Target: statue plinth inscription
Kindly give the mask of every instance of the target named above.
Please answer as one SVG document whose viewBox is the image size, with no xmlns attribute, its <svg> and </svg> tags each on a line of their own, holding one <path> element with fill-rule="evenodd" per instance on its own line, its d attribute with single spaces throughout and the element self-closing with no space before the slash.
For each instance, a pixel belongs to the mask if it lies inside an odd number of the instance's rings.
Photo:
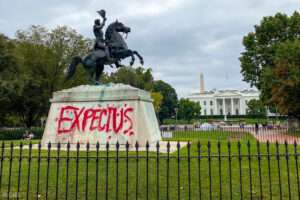
<svg viewBox="0 0 300 200">
<path fill-rule="evenodd" d="M 110 85 L 92 86 L 88 85 L 80 86 L 56 92 L 51 100 L 51 107 L 49 113 L 45 130 L 42 141 L 45 146 L 48 142 L 55 143 L 78 143 L 76 142 L 93 144 L 100 143 L 117 143 L 124 144 L 128 141 L 131 145 L 137 142 L 141 145 L 145 145 L 146 141 L 152 143 L 161 140 L 160 131 L 150 96 L 148 92 L 127 85 L 119 84 L 112 84 Z"/>
</svg>

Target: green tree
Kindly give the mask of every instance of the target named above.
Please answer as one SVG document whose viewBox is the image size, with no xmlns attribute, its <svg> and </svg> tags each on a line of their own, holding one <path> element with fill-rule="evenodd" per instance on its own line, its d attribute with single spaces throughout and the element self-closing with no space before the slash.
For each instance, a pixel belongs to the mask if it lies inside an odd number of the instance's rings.
<svg viewBox="0 0 300 200">
<path fill-rule="evenodd" d="M 247 112 L 248 115 L 263 116 L 267 115 L 266 114 L 266 107 L 261 100 L 251 99 L 253 100 L 250 100 L 247 104 L 248 107 Z"/>
<path fill-rule="evenodd" d="M 10 74 L 15 72 L 16 71 L 15 67 L 16 65 L 15 60 L 16 60 L 13 50 L 14 52 L 14 46 L 15 48 L 14 42 L 4 35 L 0 33 L 0 76 L 1 80 L 6 79 L 7 79 L 7 75 L 11 75 Z"/>
<path fill-rule="evenodd" d="M 49 31 L 43 27 L 39 26 L 33 26 L 26 30 L 21 30 L 17 31 L 15 40 L 9 40 L 14 44 L 12 50 L 14 64 L 6 67 L 5 78 L 0 80 L 0 93 L 7 98 L 7 103 L 6 108 L 9 108 L 10 114 L 17 116 L 28 128 L 38 122 L 40 117 L 47 114 L 49 107 L 49 99 L 54 91 L 67 87 L 83 83 L 84 78 L 83 74 L 76 79 L 64 85 L 64 76 L 63 72 L 73 56 L 78 55 L 82 55 L 86 53 L 90 44 L 89 40 L 85 39 L 75 31 L 66 27 L 59 27 L 51 31 Z M 3 97 L 0 101 L 2 105 Z"/>
<path fill-rule="evenodd" d="M 291 50 L 285 47 L 289 46 L 294 43 L 293 51 L 297 54 L 296 47 L 300 44 L 295 40 L 299 40 L 300 30 L 300 15 L 297 11 L 290 16 L 278 12 L 275 16 L 265 17 L 263 18 L 260 24 L 255 26 L 255 30 L 244 37 L 243 42 L 245 49 L 240 58 L 241 64 L 241 72 L 245 81 L 250 83 L 252 86 L 256 86 L 261 92 L 261 98 L 264 104 L 268 105 L 268 107 L 282 107 L 278 110 L 283 114 L 286 113 L 291 116 L 299 116 L 299 109 L 291 109 L 291 107 L 298 107 L 300 103 L 299 98 L 295 101 L 289 98 L 295 95 L 295 90 L 291 90 L 291 88 L 285 88 L 286 86 L 281 87 L 280 83 L 285 79 L 294 80 L 298 72 L 296 72 L 299 67 L 297 60 L 300 59 L 293 56 L 288 56 Z M 284 78 L 280 75 L 282 71 L 292 71 Z M 288 111 L 282 108 L 286 107 L 290 110 Z M 285 106 L 282 102 L 288 103 Z M 298 85 L 294 81 L 293 84 Z M 292 64 L 295 67 L 291 67 Z M 279 87 L 281 88 L 279 93 Z"/>
<path fill-rule="evenodd" d="M 132 86 L 135 87 L 149 91 L 151 91 L 153 86 L 153 80 L 152 72 L 151 68 L 145 69 L 141 67 L 136 68 L 130 67 L 121 67 L 115 72 L 108 76 L 105 82 L 110 82 L 127 84 Z"/>
<path fill-rule="evenodd" d="M 32 26 L 27 30 L 18 30 L 16 34 L 18 43 L 21 48 L 18 48 L 20 57 L 26 62 L 21 63 L 22 67 L 28 66 L 26 72 L 31 73 L 39 78 L 44 80 L 50 95 L 55 91 L 60 89 L 82 84 L 86 82 L 85 74 L 83 69 L 79 67 L 79 72 L 74 79 L 64 84 L 64 71 L 73 57 L 77 55 L 82 56 L 87 53 L 91 45 L 91 41 L 85 38 L 74 30 L 65 26 L 58 27 L 50 31 L 41 26 Z M 45 48 L 45 51 L 40 51 L 45 53 L 44 60 L 40 59 L 39 52 L 41 48 Z M 31 62 L 35 62 L 33 66 Z"/>
<path fill-rule="evenodd" d="M 6 92 L 5 86 L 10 84 L 8 80 L 10 80 L 14 78 L 16 73 L 17 73 L 16 62 L 16 57 L 14 51 L 15 45 L 13 41 L 4 35 L 0 33 L 0 126 L 6 125 L 7 121 L 7 117 L 11 114 L 9 109 L 10 99 L 7 97 Z"/>
<path fill-rule="evenodd" d="M 163 98 L 160 111 L 159 114 L 159 119 L 162 123 L 164 119 L 171 118 L 174 116 L 175 116 L 175 109 L 177 106 L 178 102 L 177 95 L 175 90 L 172 86 L 165 82 L 161 80 L 157 80 L 159 81 L 154 81 L 153 90 L 155 92 L 159 92 L 163 97 Z"/>
<path fill-rule="evenodd" d="M 276 66 L 272 76 L 273 76 L 275 80 L 271 92 L 272 96 L 270 101 L 276 105 L 279 112 L 285 115 L 292 116 L 292 117 L 300 119 L 300 41 L 298 38 L 297 40 L 287 41 L 281 44 L 276 51 L 275 58 L 275 64 Z"/>
<path fill-rule="evenodd" d="M 194 102 L 183 98 L 179 100 L 178 107 L 178 118 L 180 119 L 187 120 L 189 122 L 193 119 L 194 119 L 199 117 L 201 113 L 201 107 L 199 103 L 200 102 Z"/>
<path fill-rule="evenodd" d="M 153 105 L 156 113 L 160 113 L 159 112 L 161 108 L 161 105 L 163 100 L 163 96 L 158 92 L 151 92 L 151 97 L 153 100 Z"/>
</svg>

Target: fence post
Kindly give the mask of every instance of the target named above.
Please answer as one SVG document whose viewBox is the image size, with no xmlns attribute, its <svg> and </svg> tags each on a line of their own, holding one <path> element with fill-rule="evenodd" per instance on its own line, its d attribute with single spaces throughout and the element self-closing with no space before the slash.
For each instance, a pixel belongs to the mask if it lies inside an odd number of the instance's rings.
<svg viewBox="0 0 300 200">
<path fill-rule="evenodd" d="M 88 187 L 89 179 L 88 181 L 89 177 L 89 156 L 90 144 L 91 143 L 87 142 L 86 147 L 86 170 L 85 177 L 86 175 L 85 183 L 86 181 L 85 187 L 86 185 L 85 190 L 85 199 L 88 200 Z"/>
<path fill-rule="evenodd" d="M 248 161 L 249 171 L 249 175 L 250 191 L 250 198 L 251 200 L 253 199 L 252 188 L 252 169 L 251 160 L 252 162 L 251 157 L 251 153 L 250 148 L 251 148 L 249 139 L 247 143 L 248 157 Z"/>
<path fill-rule="evenodd" d="M 30 177 L 31 173 L 30 175 L 31 171 L 30 169 L 31 167 L 31 162 L 32 156 L 31 158 L 32 154 L 32 143 L 30 140 L 29 149 L 28 164 L 28 168 L 27 181 L 27 185 L 26 196 L 26 200 L 30 199 L 29 198 L 30 182 Z"/>
<path fill-rule="evenodd" d="M 188 199 L 190 200 L 191 198 L 191 165 L 190 161 L 191 163 L 190 151 L 191 145 L 189 140 L 187 144 L 188 156 L 188 197 L 189 197 Z"/>
<path fill-rule="evenodd" d="M 198 185 L 199 199 L 201 200 L 202 198 L 201 183 L 201 145 L 199 140 L 197 144 L 198 160 Z"/>
<path fill-rule="evenodd" d="M 138 152 L 139 150 L 139 146 L 138 142 L 135 143 L 136 157 L 136 200 L 138 199 L 138 192 L 139 186 L 138 188 L 139 182 L 138 178 L 139 174 L 139 170 L 138 172 L 139 168 L 139 156 Z"/>
<path fill-rule="evenodd" d="M 242 160 L 241 151 L 241 143 L 242 142 L 238 141 L 238 154 L 239 168 L 239 172 L 240 188 L 240 199 L 243 200 L 243 188 L 242 184 L 243 186 L 242 175 L 242 168 L 241 164 Z"/>
<path fill-rule="evenodd" d="M 119 187 L 118 189 L 119 183 L 118 184 L 119 180 L 119 149 L 120 145 L 118 141 L 117 140 L 116 147 L 116 199 L 118 199 L 118 195 L 119 191 L 118 192 Z"/>
<path fill-rule="evenodd" d="M 212 200 L 212 184 L 211 169 L 211 144 L 209 140 L 207 144 L 208 154 L 208 164 L 209 170 L 208 168 L 209 178 L 209 199 Z"/>
<path fill-rule="evenodd" d="M 217 145 L 218 151 L 218 155 L 219 171 L 219 188 L 220 200 L 222 200 L 222 173 L 221 168 L 222 170 L 221 159 L 221 144 L 219 139 Z"/>
<path fill-rule="evenodd" d="M 39 142 L 38 147 L 38 158 L 37 162 L 38 160 L 38 164 L 37 179 L 37 185 L 36 196 L 36 200 L 38 200 L 40 197 L 39 191 L 40 185 L 40 173 L 41 157 L 41 149 L 42 145 L 41 147 L 41 142 Z"/>
<path fill-rule="evenodd" d="M 69 182 L 68 184 L 69 178 L 68 179 L 69 175 L 69 164 L 70 156 L 69 158 L 70 154 L 69 156 L 70 152 L 70 143 L 68 140 L 67 147 L 67 151 L 66 166 L 66 183 L 65 187 L 66 185 L 65 189 L 66 187 L 65 196 L 65 200 L 69 199 L 68 198 L 68 196 Z"/>
<path fill-rule="evenodd" d="M 177 178 L 178 178 L 177 182 L 178 196 L 177 194 L 178 200 L 180 200 L 180 143 L 178 140 L 177 145 Z"/>
<path fill-rule="evenodd" d="M 80 145 L 79 141 L 77 141 L 76 148 L 76 173 L 75 177 L 76 175 L 75 186 L 75 190 L 76 188 L 75 195 L 75 199 L 77 200 L 78 198 L 78 180 L 79 172 L 78 174 L 79 168 L 79 155 Z"/>
<path fill-rule="evenodd" d="M 229 185 L 230 199 L 232 200 L 232 166 L 231 161 L 232 163 L 231 150 L 231 144 L 229 140 L 227 144 L 228 150 L 228 154 L 229 170 Z"/>
<path fill-rule="evenodd" d="M 166 162 L 167 160 L 167 165 L 166 170 L 167 168 L 167 175 L 166 186 L 167 190 L 166 188 L 166 194 L 167 200 L 169 200 L 169 178 L 170 162 L 170 143 L 168 140 L 167 145 L 167 158 Z"/>
<path fill-rule="evenodd" d="M 281 176 L 280 161 L 279 146 L 279 144 L 277 140 L 276 143 L 276 157 L 277 161 L 278 173 L 279 189 L 280 195 L 280 200 L 282 200 L 282 193 L 281 180 Z"/>
<path fill-rule="evenodd" d="M 260 142 L 258 141 L 256 142 L 257 148 L 257 152 L 258 166 L 259 178 L 260 194 L 260 198 L 263 199 L 262 183 L 261 168 L 261 157 L 260 146 Z"/>
<path fill-rule="evenodd" d="M 129 160 L 128 155 L 129 157 L 128 153 L 129 155 L 129 144 L 127 140 L 126 145 L 126 200 L 128 200 L 129 196 L 129 190 L 128 192 L 129 188 L 129 184 L 128 186 L 129 182 L 128 183 L 129 179 L 128 175 L 129 171 L 128 172 L 129 168 Z"/>
<path fill-rule="evenodd" d="M 150 199 L 149 198 L 149 143 L 147 140 L 146 145 L 146 200 Z"/>
<path fill-rule="evenodd" d="M 286 140 L 285 142 L 285 152 L 286 166 L 288 182 L 288 191 L 289 199 L 291 199 L 291 192 L 290 183 L 290 179 L 289 164 L 289 157 L 288 144 Z"/>
<path fill-rule="evenodd" d="M 17 200 L 19 199 L 20 187 L 21 174 L 23 173 L 21 173 L 22 169 L 21 171 L 22 167 L 22 160 L 23 154 L 22 156 L 23 152 L 23 146 L 22 142 L 20 142 L 19 147 L 20 150 L 19 155 L 19 160 L 18 175 L 18 179 L 17 194 Z M 38 172 L 39 174 L 39 170 L 38 168 Z"/>
<path fill-rule="evenodd" d="M 270 159 L 271 161 L 270 152 L 270 144 L 268 139 L 266 146 L 267 144 L 267 152 L 268 168 L 268 172 L 269 188 L 269 195 L 271 200 L 272 200 L 272 183 L 271 174 L 271 170 Z"/>
<path fill-rule="evenodd" d="M 10 153 L 9 164 L 9 168 L 8 183 L 7 198 L 8 200 L 10 199 L 11 179 L 12 166 L 13 156 L 14 145 L 12 141 L 10 144 Z"/>
<path fill-rule="evenodd" d="M 109 169 L 108 171 L 109 163 L 109 142 L 107 142 L 106 145 L 106 176 L 105 191 L 106 189 L 105 194 L 105 199 L 108 200 L 108 179 L 109 181 L 108 177 Z"/>
<path fill-rule="evenodd" d="M 56 183 L 55 198 L 56 200 L 58 199 L 58 195 L 59 191 L 58 192 L 59 184 L 59 172 L 60 156 L 60 150 L 61 146 L 60 141 L 57 145 L 57 150 L 56 165 Z"/>
<path fill-rule="evenodd" d="M 2 142 L 1 149 L 1 158 L 0 162 L 1 160 L 0 171 L 0 190 L 2 186 L 2 178 L 3 174 L 2 173 L 3 169 L 4 155 L 5 144 L 3 140 Z"/>
<path fill-rule="evenodd" d="M 294 154 L 295 158 L 296 170 L 297 186 L 298 196 L 298 200 L 300 200 L 300 190 L 299 177 L 298 162 L 298 156 L 297 143 L 295 139 L 294 144 Z"/>
<path fill-rule="evenodd" d="M 98 200 L 98 190 L 99 174 L 99 150 L 100 146 L 99 141 L 97 141 L 96 146 L 96 179 L 95 190 L 96 190 L 95 192 L 96 196 L 96 200 Z"/>
<path fill-rule="evenodd" d="M 156 151 L 157 149 L 156 154 L 157 152 L 156 157 L 156 166 L 157 172 L 156 170 L 157 180 L 157 199 L 159 200 L 160 193 L 159 192 L 159 183 L 160 185 L 159 178 L 159 168 L 160 170 L 159 165 L 159 150 L 160 146 L 158 141 L 156 144 Z"/>
<path fill-rule="evenodd" d="M 50 157 L 51 143 L 49 142 L 47 146 L 47 162 L 46 177 L 46 199 L 48 199 L 48 189 L 49 175 L 49 171 Z"/>
</svg>

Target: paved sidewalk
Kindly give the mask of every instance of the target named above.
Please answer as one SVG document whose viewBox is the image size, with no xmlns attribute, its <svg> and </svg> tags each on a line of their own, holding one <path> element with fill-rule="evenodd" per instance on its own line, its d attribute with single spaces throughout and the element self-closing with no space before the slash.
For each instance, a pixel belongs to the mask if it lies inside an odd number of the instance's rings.
<svg viewBox="0 0 300 200">
<path fill-rule="evenodd" d="M 287 134 L 288 133 L 281 131 L 283 130 L 260 130 L 256 135 L 255 131 L 250 131 L 251 134 L 260 142 L 265 142 L 269 141 L 271 143 L 276 143 L 276 141 L 280 144 L 284 144 L 285 142 L 285 141 L 289 144 L 294 144 L 295 142 L 298 144 L 300 144 L 300 137 L 295 136 Z"/>
</svg>

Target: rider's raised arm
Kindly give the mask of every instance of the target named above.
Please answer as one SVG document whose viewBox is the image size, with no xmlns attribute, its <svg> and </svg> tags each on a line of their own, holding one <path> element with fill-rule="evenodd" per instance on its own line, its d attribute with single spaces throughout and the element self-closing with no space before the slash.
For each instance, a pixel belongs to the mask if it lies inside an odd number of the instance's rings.
<svg viewBox="0 0 300 200">
<path fill-rule="evenodd" d="M 105 18 L 107 17 L 104 17 L 102 22 L 99 26 L 99 27 L 101 30 L 104 26 L 107 19 Z"/>
</svg>

